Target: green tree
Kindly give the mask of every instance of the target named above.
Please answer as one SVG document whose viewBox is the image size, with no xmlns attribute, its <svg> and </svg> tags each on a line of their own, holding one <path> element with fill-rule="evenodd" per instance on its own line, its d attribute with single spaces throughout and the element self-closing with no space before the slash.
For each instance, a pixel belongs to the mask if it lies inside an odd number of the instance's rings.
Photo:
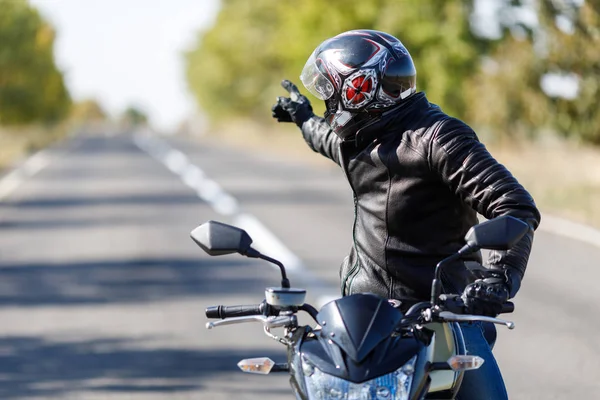
<svg viewBox="0 0 600 400">
<path fill-rule="evenodd" d="M 492 54 L 484 59 L 478 65 L 476 73 L 468 80 L 463 94 L 470 102 L 465 114 L 466 120 L 473 124 L 480 132 L 490 132 L 493 137 L 500 141 L 511 140 L 518 138 L 533 138 L 541 128 L 549 126 L 549 99 L 540 88 L 539 64 L 541 64 L 532 49 L 531 43 L 508 36 L 498 46 Z"/>
<path fill-rule="evenodd" d="M 541 17 L 544 22 L 547 36 L 547 49 L 546 66 L 542 72 L 552 72 L 573 73 L 579 78 L 579 89 L 577 97 L 573 99 L 559 97 L 552 99 L 550 111 L 553 117 L 554 126 L 562 133 L 567 136 L 577 137 L 583 140 L 600 145 L 600 114 L 597 110 L 600 94 L 600 2 L 596 0 L 588 0 L 580 6 L 573 4 L 568 4 L 560 8 L 556 6 L 556 2 L 548 1 L 543 1 Z"/>
<path fill-rule="evenodd" d="M 600 16 L 600 6 L 597 0 L 584 2 L 541 0 L 538 4 L 538 24 L 522 31 L 523 35 L 517 38 L 510 34 L 511 26 L 507 26 L 507 31 L 495 50 L 480 66 L 465 93 L 468 98 L 479 99 L 468 109 L 467 118 L 480 126 L 491 127 L 498 137 L 532 136 L 544 130 L 556 132 L 600 145 L 600 116 L 597 112 L 597 103 L 600 98 Z M 578 81 L 578 94 L 574 97 L 555 94 L 551 96 L 543 91 L 542 81 L 550 74 L 575 76 Z M 517 6 L 527 2 L 515 1 Z"/>
<path fill-rule="evenodd" d="M 67 114 L 70 104 L 70 98 L 65 86 L 61 72 L 56 67 L 53 56 L 54 32 L 51 26 L 43 20 L 37 11 L 24 0 L 0 0 L 0 124 L 22 124 L 36 121 L 51 122 L 61 119 Z"/>
</svg>

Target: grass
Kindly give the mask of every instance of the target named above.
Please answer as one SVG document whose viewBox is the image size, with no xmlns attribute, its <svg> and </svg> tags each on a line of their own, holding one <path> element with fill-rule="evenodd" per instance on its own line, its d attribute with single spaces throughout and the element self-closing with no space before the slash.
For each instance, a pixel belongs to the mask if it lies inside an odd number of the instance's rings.
<svg viewBox="0 0 600 400">
<path fill-rule="evenodd" d="M 580 222 L 600 228 L 600 148 L 586 147 L 556 139 L 544 142 L 527 142 L 509 145 L 486 144 L 491 153 L 512 172 L 533 196 L 542 213 L 547 213 Z M 267 153 L 277 152 L 285 157 L 320 166 L 331 166 L 332 162 L 309 150 L 295 124 L 268 124 L 262 125 L 248 120 L 238 120 L 215 126 L 209 129 L 201 139 L 243 147 L 248 150 Z"/>
</svg>

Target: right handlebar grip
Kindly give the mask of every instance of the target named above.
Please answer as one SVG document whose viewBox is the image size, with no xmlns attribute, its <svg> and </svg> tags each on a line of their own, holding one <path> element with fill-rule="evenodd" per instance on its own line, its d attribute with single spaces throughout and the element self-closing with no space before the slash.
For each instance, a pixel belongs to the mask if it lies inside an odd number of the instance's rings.
<svg viewBox="0 0 600 400">
<path fill-rule="evenodd" d="M 511 313 L 514 311 L 515 307 L 513 302 L 507 302 L 503 304 L 502 308 L 501 313 Z"/>
<path fill-rule="evenodd" d="M 222 305 L 216 306 L 211 306 L 206 308 L 205 313 L 207 318 L 219 319 L 223 319 L 233 317 L 237 317 L 253 315 L 261 315 L 263 310 L 262 304 L 257 304 L 255 305 L 248 305 L 226 306 Z"/>
</svg>

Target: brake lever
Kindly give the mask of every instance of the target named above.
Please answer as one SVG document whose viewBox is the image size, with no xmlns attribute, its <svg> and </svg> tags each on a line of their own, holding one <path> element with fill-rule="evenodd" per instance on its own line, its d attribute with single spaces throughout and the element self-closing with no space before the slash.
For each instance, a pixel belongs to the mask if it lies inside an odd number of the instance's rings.
<svg viewBox="0 0 600 400">
<path fill-rule="evenodd" d="M 515 328 L 514 322 L 492 317 L 477 315 L 463 315 L 457 314 L 447 311 L 442 311 L 438 313 L 437 312 L 437 316 L 443 319 L 448 321 L 465 322 L 472 322 L 476 321 L 489 322 L 496 324 L 504 325 L 511 330 Z"/>
<path fill-rule="evenodd" d="M 279 327 L 283 327 L 295 323 L 296 319 L 295 315 L 289 316 L 274 316 L 268 317 L 261 315 L 254 315 L 250 316 L 245 316 L 239 317 L 229 318 L 222 320 L 217 321 L 213 321 L 206 323 L 206 329 L 212 329 L 221 326 L 227 325 L 231 325 L 249 322 L 261 322 L 263 326 L 270 329 Z"/>
</svg>

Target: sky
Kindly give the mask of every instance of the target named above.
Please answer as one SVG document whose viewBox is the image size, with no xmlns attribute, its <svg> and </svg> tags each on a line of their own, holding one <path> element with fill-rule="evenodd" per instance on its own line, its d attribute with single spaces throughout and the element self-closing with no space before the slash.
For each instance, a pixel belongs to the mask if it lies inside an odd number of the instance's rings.
<svg viewBox="0 0 600 400">
<path fill-rule="evenodd" d="M 55 27 L 57 33 L 55 52 L 57 64 L 65 74 L 66 83 L 74 100 L 94 98 L 112 115 L 117 115 L 129 105 L 134 105 L 147 112 L 155 126 L 162 130 L 174 130 L 183 119 L 196 112 L 196 105 L 186 87 L 183 53 L 197 42 L 198 32 L 207 29 L 214 20 L 219 7 L 218 0 L 30 0 Z"/>
</svg>

